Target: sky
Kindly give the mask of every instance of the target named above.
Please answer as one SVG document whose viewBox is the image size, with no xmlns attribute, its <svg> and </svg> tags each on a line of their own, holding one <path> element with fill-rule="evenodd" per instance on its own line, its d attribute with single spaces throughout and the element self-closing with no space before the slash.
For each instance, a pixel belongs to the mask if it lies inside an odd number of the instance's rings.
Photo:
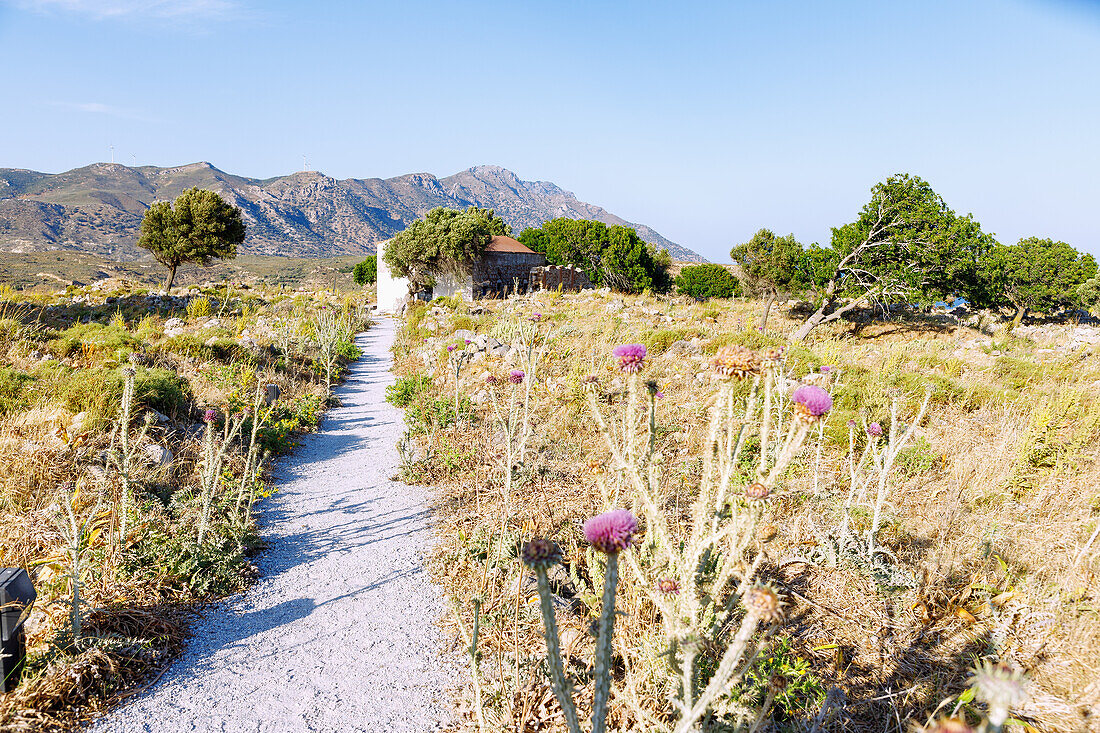
<svg viewBox="0 0 1100 733">
<path fill-rule="evenodd" d="M 1100 1 L 1073 0 L 673 2 L 391 0 L 387 2 L 261 2 L 257 0 L 0 0 L 0 166 L 59 172 L 115 157 L 117 163 L 168 166 L 204 160 L 235 174 L 265 178 L 309 168 L 339 178 L 385 177 L 418 171 L 444 176 L 481 163 L 503 165 L 527 180 L 548 180 L 626 219 L 643 223 L 714 261 L 729 261 L 729 248 L 764 226 L 809 242 L 828 243 L 831 228 L 854 219 L 875 183 L 898 171 L 920 175 L 959 213 L 971 213 L 1003 243 L 1029 236 L 1053 237 L 1100 256 Z"/>
</svg>

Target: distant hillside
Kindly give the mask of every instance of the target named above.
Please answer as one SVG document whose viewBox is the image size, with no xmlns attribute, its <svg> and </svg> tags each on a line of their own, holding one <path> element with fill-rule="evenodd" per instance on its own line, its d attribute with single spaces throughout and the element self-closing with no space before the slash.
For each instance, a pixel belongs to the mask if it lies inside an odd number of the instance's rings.
<svg viewBox="0 0 1100 733">
<path fill-rule="evenodd" d="M 522 181 L 514 173 L 498 166 L 478 166 L 441 179 L 423 172 L 386 179 L 334 179 L 317 172 L 301 172 L 265 180 L 235 176 L 202 162 L 170 168 L 99 163 L 58 174 L 0 168 L 0 251 L 25 252 L 61 249 L 82 251 L 127 260 L 143 255 L 135 244 L 143 212 L 155 200 L 170 200 L 192 185 L 214 190 L 243 211 L 249 230 L 243 249 L 247 253 L 309 257 L 373 253 L 378 245 L 436 206 L 493 208 L 516 232 L 558 217 L 581 218 L 634 227 L 644 240 L 668 250 L 676 260 L 704 261 L 697 253 L 671 242 L 647 226 L 627 222 L 604 209 L 581 201 L 553 183 Z"/>
</svg>

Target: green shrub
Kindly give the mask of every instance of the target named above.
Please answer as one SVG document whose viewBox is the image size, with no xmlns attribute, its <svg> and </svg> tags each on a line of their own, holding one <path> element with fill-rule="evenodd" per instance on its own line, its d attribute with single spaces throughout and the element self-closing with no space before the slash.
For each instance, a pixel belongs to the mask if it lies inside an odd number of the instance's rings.
<svg viewBox="0 0 1100 733">
<path fill-rule="evenodd" d="M 118 324 L 106 325 L 95 323 L 76 324 L 58 334 L 50 346 L 51 350 L 61 358 L 82 354 L 101 358 L 110 357 L 117 361 L 123 361 L 128 354 L 141 347 L 141 341 Z"/>
<path fill-rule="evenodd" d="M 123 385 L 123 377 L 120 370 L 107 368 L 73 370 L 60 382 L 60 403 L 71 411 L 76 413 L 87 412 L 86 426 L 99 426 L 116 415 L 121 398 Z M 191 390 L 186 380 L 175 373 L 167 370 L 139 368 L 135 378 L 135 406 L 151 408 L 170 416 L 185 408 L 191 397 Z"/>
<path fill-rule="evenodd" d="M 385 392 L 387 401 L 397 407 L 404 408 L 409 406 L 418 395 L 432 388 L 432 379 L 423 373 L 416 373 L 411 375 L 398 378 L 395 384 L 387 386 Z"/>
<path fill-rule="evenodd" d="M 355 265 L 352 271 L 354 284 L 360 285 L 375 284 L 377 277 L 377 255 L 370 255 L 363 261 Z"/>
<path fill-rule="evenodd" d="M 667 350 L 675 341 L 688 340 L 694 337 L 704 335 L 699 329 L 660 329 L 652 331 L 643 332 L 641 336 L 641 342 L 646 346 L 648 351 L 654 354 L 660 354 Z"/>
<path fill-rule="evenodd" d="M 307 394 L 289 401 L 280 401 L 276 403 L 266 425 L 259 431 L 258 440 L 262 448 L 276 455 L 288 453 L 298 443 L 292 438 L 297 434 L 314 430 L 320 421 L 325 401 L 319 395 Z"/>
<path fill-rule="evenodd" d="M 28 383 L 35 380 L 32 376 L 6 367 L 0 367 L 0 415 L 25 407 L 27 403 L 25 389 Z"/>
<path fill-rule="evenodd" d="M 699 299 L 735 297 L 741 293 L 740 284 L 737 278 L 723 266 L 709 263 L 705 264 L 687 266 L 681 269 L 674 282 L 678 293 Z"/>
</svg>

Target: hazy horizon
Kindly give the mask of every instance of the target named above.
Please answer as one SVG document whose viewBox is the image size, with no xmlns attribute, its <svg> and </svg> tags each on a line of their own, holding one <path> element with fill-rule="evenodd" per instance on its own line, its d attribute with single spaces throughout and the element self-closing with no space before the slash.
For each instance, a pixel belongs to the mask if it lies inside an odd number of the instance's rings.
<svg viewBox="0 0 1100 733">
<path fill-rule="evenodd" d="M 203 160 L 232 174 L 267 179 L 309 167 L 335 178 L 384 178 L 423 171 L 441 177 L 478 165 L 501 165 L 525 180 L 547 180 L 627 220 L 642 223 L 713 261 L 728 261 L 729 248 L 763 226 L 808 243 L 829 241 L 829 228 L 853 220 L 875 183 L 896 172 L 910 172 L 928 180 L 954 210 L 975 215 L 985 229 L 1009 244 L 1025 236 L 1049 236 L 1100 256 L 1100 217 L 1097 218 L 1100 111 L 1094 72 L 1100 68 L 1100 14 L 1095 3 L 1010 0 L 967 4 L 785 3 L 757 5 L 565 3 L 542 6 L 487 2 L 457 7 L 429 0 L 392 5 L 191 0 L 143 3 L 132 0 L 0 0 L 0 37 L 13 69 L 0 84 L 8 109 L 0 119 L 0 165 L 56 173 L 111 159 L 126 165 L 178 166 Z"/>
</svg>

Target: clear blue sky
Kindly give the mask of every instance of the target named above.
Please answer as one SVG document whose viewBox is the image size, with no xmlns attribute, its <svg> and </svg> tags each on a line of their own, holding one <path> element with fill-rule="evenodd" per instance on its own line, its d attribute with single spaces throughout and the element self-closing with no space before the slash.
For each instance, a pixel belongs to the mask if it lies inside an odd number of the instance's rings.
<svg viewBox="0 0 1100 733">
<path fill-rule="evenodd" d="M 107 159 L 113 143 L 117 162 L 168 165 L 204 160 L 232 173 L 269 178 L 309 166 L 341 179 L 428 171 L 443 176 L 476 164 L 502 164 L 526 179 L 550 180 L 626 218 L 644 223 L 715 261 L 727 261 L 729 247 L 765 226 L 808 242 L 829 240 L 829 228 L 853 219 L 875 182 L 898 170 L 922 175 L 957 211 L 974 213 L 985 229 L 1007 243 L 1029 235 L 1051 236 L 1100 255 L 1100 3 L 1067 0 L 1016 0 L 961 2 L 621 2 L 525 1 L 262 2 L 249 0 L 0 0 L 0 165 L 56 172 Z"/>
</svg>

